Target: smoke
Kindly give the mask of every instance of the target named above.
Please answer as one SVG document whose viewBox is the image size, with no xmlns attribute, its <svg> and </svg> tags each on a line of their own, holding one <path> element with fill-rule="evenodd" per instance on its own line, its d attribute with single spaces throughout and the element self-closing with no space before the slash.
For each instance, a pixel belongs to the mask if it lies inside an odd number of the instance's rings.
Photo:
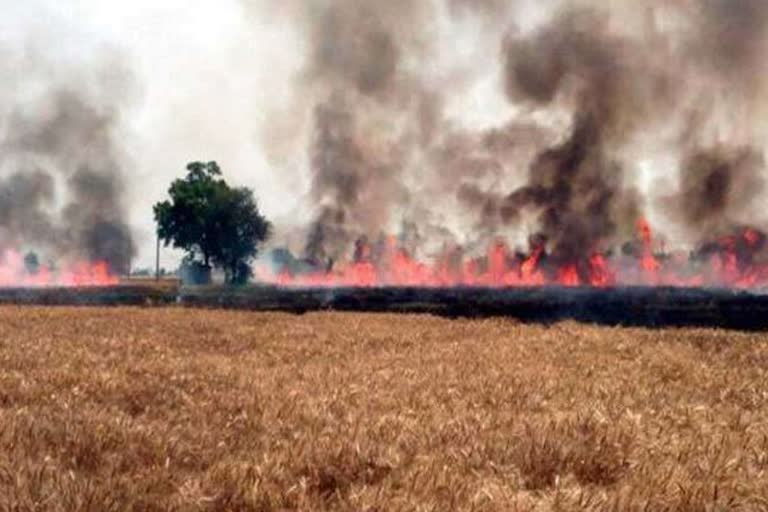
<svg viewBox="0 0 768 512">
<path fill-rule="evenodd" d="M 503 44 L 504 91 L 511 102 L 572 113 L 571 129 L 564 141 L 544 150 L 532 160 L 526 185 L 506 196 L 504 206 L 510 213 L 532 208 L 539 213 L 539 227 L 554 245 L 554 256 L 564 262 L 579 262 L 603 242 L 628 231 L 627 223 L 643 215 L 647 207 L 631 184 L 639 170 L 626 156 L 638 154 L 634 147 L 658 133 L 679 130 L 669 151 L 679 159 L 678 188 L 676 194 L 661 193 L 662 212 L 699 240 L 733 229 L 747 219 L 764 191 L 762 176 L 765 162 L 751 127 L 756 125 L 754 106 L 765 96 L 763 57 L 768 33 L 768 5 L 759 1 L 700 0 L 673 7 L 647 2 L 647 23 L 636 31 L 621 28 L 630 25 L 626 12 L 567 4 L 549 22 L 529 35 L 508 37 Z M 657 21 L 685 14 L 661 29 Z"/>
<path fill-rule="evenodd" d="M 750 212 L 756 201 L 764 192 L 765 182 L 763 174 L 765 162 L 762 154 L 749 147 L 715 147 L 704 149 L 698 149 L 687 156 L 681 167 L 681 190 L 664 203 L 675 206 L 671 209 L 671 215 L 680 217 L 685 224 L 694 230 L 699 239 L 727 232 L 737 226 L 750 220 Z"/>
<path fill-rule="evenodd" d="M 479 14 L 489 19 L 489 20 L 498 22 L 499 18 L 503 18 L 511 12 L 516 2 L 512 0 L 447 0 L 449 12 L 455 16 L 460 16 L 468 14 Z"/>
<path fill-rule="evenodd" d="M 308 2 L 306 15 L 311 18 L 309 33 L 311 47 L 307 72 L 307 80 L 312 83 L 347 88 L 363 95 L 383 97 L 397 92 L 395 86 L 399 76 L 403 46 L 407 44 L 409 19 L 419 15 L 419 2 L 411 0 L 401 0 L 385 3 L 361 2 L 343 0 L 332 2 Z"/>
<path fill-rule="evenodd" d="M 766 65 L 764 56 L 768 46 L 768 5 L 758 0 L 704 0 L 693 5 L 698 9 L 685 11 L 694 22 L 683 44 L 683 54 L 689 63 L 685 80 L 689 86 L 698 83 L 700 88 L 687 112 L 686 124 L 679 140 L 680 159 L 677 191 L 674 195 L 662 194 L 661 207 L 673 219 L 682 223 L 699 242 L 717 237 L 750 223 L 764 230 L 766 218 L 760 207 L 765 191 L 765 160 L 761 143 L 764 136 L 759 129 L 765 111 L 766 87 Z"/>
<path fill-rule="evenodd" d="M 54 199 L 54 184 L 50 175 L 38 169 L 30 170 L 19 170 L 6 178 L 0 180 L 0 245 L 7 244 L 17 245 L 21 243 L 21 239 L 30 238 L 36 240 L 55 240 L 56 232 L 46 208 Z"/>
<path fill-rule="evenodd" d="M 130 98 L 131 77 L 120 65 L 120 60 L 111 53 L 102 68 L 93 70 L 62 70 L 33 50 L 21 64 L 12 68 L 18 86 L 2 93 L 9 107 L 0 122 L 4 128 L 0 141 L 0 168 L 8 177 L 0 181 L 0 243 L 17 249 L 32 248 L 45 251 L 52 261 L 63 259 L 106 262 L 113 272 L 127 272 L 135 249 L 130 228 L 126 220 L 126 158 L 121 149 L 117 130 L 121 110 Z M 27 88 L 38 92 L 30 97 Z"/>
<path fill-rule="evenodd" d="M 764 86 L 764 74 L 766 70 L 765 52 L 768 41 L 768 9 L 762 0 L 704 0 L 699 3 L 698 30 L 694 32 L 690 45 L 690 53 L 697 58 L 698 63 L 743 92 L 749 91 L 753 93 L 760 92 L 754 88 Z"/>
<path fill-rule="evenodd" d="M 456 233 L 455 226 L 471 226 L 460 238 L 465 247 L 500 236 L 545 241 L 552 261 L 585 266 L 592 251 L 604 251 L 634 236 L 637 220 L 650 214 L 678 227 L 697 241 L 758 219 L 753 213 L 764 192 L 760 120 L 765 105 L 765 52 L 768 41 L 768 5 L 761 0 L 695 0 L 677 3 L 646 0 L 624 4 L 581 0 L 550 2 L 550 11 L 531 22 L 528 2 L 446 0 L 385 2 L 316 0 L 288 3 L 289 18 L 306 38 L 306 64 L 295 88 L 312 116 L 310 144 L 310 200 L 316 211 L 306 239 L 305 254 L 320 261 L 350 255 L 359 237 L 377 238 L 381 232 L 407 224 L 411 233 Z M 472 123 L 449 108 L 457 97 L 469 94 L 485 64 L 495 69 L 498 93 L 509 109 L 498 112 L 494 123 Z M 484 44 L 487 63 L 469 67 L 451 66 L 468 40 Z M 677 167 L 662 176 L 658 161 L 674 161 Z M 667 185 L 660 191 L 646 188 L 662 178 Z"/>
<path fill-rule="evenodd" d="M 73 198 L 71 202 L 64 210 L 63 217 L 71 233 L 75 234 L 74 246 L 84 251 L 84 256 L 90 261 L 106 261 L 114 271 L 125 272 L 129 270 L 130 260 L 134 255 L 135 249 L 131 234 L 130 228 L 123 219 L 126 212 L 122 199 L 123 187 L 121 176 L 114 171 L 119 167 L 111 167 L 94 169 L 82 166 L 67 182 Z"/>
<path fill-rule="evenodd" d="M 657 65 L 664 55 L 651 55 L 634 41 L 613 33 L 607 16 L 592 8 L 568 8 L 535 33 L 522 37 L 508 36 L 503 45 L 504 90 L 510 101 L 530 104 L 533 108 L 556 107 L 572 113 L 571 129 L 564 141 L 545 149 L 535 157 L 529 167 L 527 184 L 515 190 L 504 199 L 505 218 L 513 221 L 522 209 L 533 209 L 538 212 L 540 230 L 553 243 L 553 257 L 563 262 L 576 262 L 588 258 L 591 250 L 597 250 L 600 242 L 612 239 L 618 230 L 617 220 L 627 218 L 626 211 L 639 212 L 636 195 L 625 179 L 626 165 L 619 158 L 622 147 L 632 141 L 633 135 L 642 127 L 648 127 L 675 99 L 665 67 Z"/>
<path fill-rule="evenodd" d="M 319 1 L 307 2 L 297 7 L 309 39 L 308 61 L 300 85 L 302 96 L 311 98 L 313 134 L 310 150 L 311 180 L 310 195 L 317 208 L 305 248 L 306 256 L 318 261 L 338 258 L 360 235 L 377 233 L 386 228 L 397 206 L 407 201 L 408 191 L 401 181 L 417 143 L 428 139 L 434 123 L 436 99 L 413 71 L 407 59 L 418 56 L 422 43 L 419 23 L 428 18 L 425 3 L 414 0 L 400 0 L 393 2 L 359 2 L 351 0 L 331 2 Z"/>
</svg>

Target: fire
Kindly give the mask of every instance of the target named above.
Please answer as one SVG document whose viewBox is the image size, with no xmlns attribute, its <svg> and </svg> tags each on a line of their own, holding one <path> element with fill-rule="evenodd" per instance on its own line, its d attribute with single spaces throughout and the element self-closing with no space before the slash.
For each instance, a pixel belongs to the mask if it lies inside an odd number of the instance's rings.
<svg viewBox="0 0 768 512">
<path fill-rule="evenodd" d="M 604 287 L 614 285 L 616 280 L 615 275 L 609 265 L 609 263 L 604 255 L 600 253 L 595 253 L 590 258 L 590 285 L 597 287 Z"/>
<path fill-rule="evenodd" d="M 742 288 L 768 287 L 768 263 L 756 263 L 756 257 L 765 244 L 766 235 L 752 228 L 721 238 L 716 243 L 703 246 L 689 256 L 679 254 L 665 254 L 663 245 L 656 244 L 652 227 L 646 219 L 639 219 L 634 248 L 628 255 L 617 257 L 609 251 L 588 248 L 584 258 L 554 262 L 547 251 L 546 240 L 539 238 L 532 239 L 527 255 L 512 251 L 502 238 L 493 240 L 484 256 L 467 258 L 459 247 L 447 248 L 430 263 L 418 260 L 391 236 L 375 247 L 363 239 L 357 241 L 351 262 L 313 271 L 296 272 L 289 268 L 272 269 L 265 267 L 257 267 L 257 279 L 282 286 L 305 287 L 332 287 L 341 286 L 360 287 L 393 286 L 445 287 L 464 286 L 498 287 L 575 286 L 607 287 L 621 285 L 688 287 L 700 286 Z"/>
<path fill-rule="evenodd" d="M 640 266 L 645 274 L 646 278 L 651 284 L 655 281 L 658 281 L 658 273 L 661 267 L 653 252 L 653 237 L 650 225 L 645 219 L 641 218 L 638 222 L 638 233 L 642 246 L 642 253 L 640 261 Z"/>
<path fill-rule="evenodd" d="M 0 287 L 31 287 L 64 286 L 70 287 L 83 286 L 104 286 L 115 285 L 119 283 L 119 278 L 111 272 L 107 263 L 103 262 L 78 262 L 64 266 L 60 269 L 54 270 L 42 265 L 33 270 L 29 269 L 20 253 L 13 250 L 7 250 L 0 254 Z"/>
<path fill-rule="evenodd" d="M 523 282 L 529 282 L 533 285 L 543 285 L 545 281 L 543 274 L 538 269 L 539 262 L 544 250 L 540 247 L 536 247 L 531 254 L 522 264 L 521 269 L 521 278 Z"/>
<path fill-rule="evenodd" d="M 577 268 L 575 264 L 569 264 L 563 266 L 559 268 L 558 273 L 558 277 L 557 282 L 562 285 L 571 287 L 581 285 L 580 280 Z"/>
</svg>

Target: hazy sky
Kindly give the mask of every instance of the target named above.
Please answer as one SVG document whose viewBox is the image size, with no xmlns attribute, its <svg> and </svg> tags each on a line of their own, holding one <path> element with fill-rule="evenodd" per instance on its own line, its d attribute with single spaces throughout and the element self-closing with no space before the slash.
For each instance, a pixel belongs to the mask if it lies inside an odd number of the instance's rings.
<svg viewBox="0 0 768 512">
<path fill-rule="evenodd" d="M 109 50 L 124 57 L 122 66 L 131 70 L 135 77 L 134 98 L 120 127 L 134 178 L 125 192 L 130 198 L 130 218 L 140 253 L 133 267 L 154 265 L 152 205 L 164 197 L 171 179 L 184 173 L 184 165 L 191 160 L 218 160 L 230 182 L 254 188 L 263 211 L 272 219 L 296 221 L 307 212 L 302 208 L 307 187 L 306 146 L 295 140 L 295 116 L 288 115 L 292 105 L 292 86 L 302 68 L 303 38 L 295 23 L 278 23 L 279 17 L 261 16 L 258 10 L 244 10 L 242 0 L 177 0 L 120 2 L 108 0 L 0 0 L 4 16 L 0 20 L 0 48 L 13 52 L 22 52 L 33 43 L 61 69 L 87 69 Z M 487 123 L 486 115 L 508 108 L 499 95 L 498 78 L 492 72 L 479 77 L 463 97 L 450 99 L 447 109 L 467 123 Z M 445 62 L 456 69 L 486 63 L 495 70 L 496 48 L 486 48 L 476 40 L 482 37 L 482 27 L 462 33 L 444 32 Z M 277 132 L 270 140 L 279 140 L 282 129 L 294 133 L 282 148 L 264 148 L 264 132 Z M 162 263 L 174 267 L 179 256 L 164 250 Z"/>
<path fill-rule="evenodd" d="M 228 181 L 255 189 L 262 211 L 273 221 L 299 224 L 308 218 L 306 195 L 308 187 L 306 130 L 296 129 L 307 116 L 296 112 L 295 85 L 304 66 L 305 40 L 298 22 L 264 14 L 264 7 L 274 10 L 280 4 L 255 0 L 263 9 L 244 9 L 244 0 L 136 0 L 129 2 L 106 0 L 0 0 L 0 52 L 20 54 L 33 45 L 58 67 L 69 71 L 103 64 L 103 55 L 117 55 L 116 65 L 128 69 L 134 74 L 133 98 L 119 128 L 131 171 L 125 196 L 130 198 L 130 220 L 140 252 L 133 267 L 154 266 L 154 227 L 151 205 L 165 197 L 171 180 L 184 174 L 186 163 L 193 160 L 218 160 Z M 438 81 L 462 76 L 462 92 L 445 98 L 444 115 L 469 128 L 489 126 L 509 120 L 512 107 L 503 97 L 499 72 L 499 34 L 488 34 L 484 25 L 463 24 L 460 31 L 445 17 L 429 27 L 439 49 L 424 69 Z M 558 0 L 518 0 L 513 16 L 518 28 L 529 29 L 545 19 Z M 172 268 L 178 261 L 179 255 L 164 249 L 163 264 Z"/>
<path fill-rule="evenodd" d="M 164 197 L 171 179 L 184 173 L 184 165 L 190 160 L 218 160 L 230 181 L 255 188 L 263 210 L 272 218 L 288 215 L 301 200 L 301 175 L 291 171 L 301 164 L 285 161 L 281 169 L 267 164 L 259 140 L 270 110 L 288 101 L 291 81 L 302 64 L 298 37 L 286 26 L 263 24 L 242 12 L 238 0 L 199 1 L 177 0 L 123 2 L 99 0 L 0 0 L 3 15 L 0 19 L 0 42 L 5 51 L 20 52 L 32 44 L 45 46 L 42 51 L 61 68 L 85 69 L 108 49 L 124 55 L 124 65 L 135 73 L 135 95 L 121 129 L 136 179 L 130 179 L 130 214 L 139 247 L 139 257 L 134 267 L 154 264 L 152 204 Z M 168 253 L 164 259 L 170 267 L 175 263 L 176 256 Z"/>
<path fill-rule="evenodd" d="M 440 189 L 438 176 L 450 174 L 440 160 L 419 159 L 420 143 L 396 144 L 420 115 L 419 95 L 408 92 L 406 102 L 362 101 L 347 84 L 350 72 L 332 68 L 350 66 L 359 56 L 345 22 L 357 29 L 368 25 L 354 17 L 335 27 L 317 14 L 329 6 L 348 8 L 355 0 L 53 0 L 0 0 L 0 73 L 10 69 L 0 104 L 0 132 L 8 128 L 9 111 L 36 93 L 19 90 L 12 62 L 27 54 L 44 57 L 45 76 L 58 72 L 68 86 L 81 75 L 84 87 L 98 87 L 105 67 L 131 71 L 108 76 L 125 80 L 130 102 L 120 102 L 122 118 L 116 128 L 129 172 L 126 181 L 131 226 L 139 251 L 134 268 L 154 265 L 153 204 L 166 197 L 170 181 L 185 174 L 185 164 L 195 160 L 218 160 L 228 181 L 254 189 L 262 210 L 278 227 L 311 225 L 324 200 L 340 202 L 334 194 L 309 197 L 311 173 L 308 166 L 314 107 L 326 101 L 328 91 L 352 97 L 362 140 L 354 149 L 377 154 L 371 162 L 390 163 L 390 153 L 414 153 L 381 173 L 359 173 L 375 189 L 386 189 L 382 182 L 402 181 L 406 199 L 394 201 L 396 189 L 368 196 L 355 191 L 353 202 L 366 203 L 341 217 L 358 219 L 371 209 L 374 226 L 354 230 L 395 232 L 399 221 L 411 217 L 444 230 L 459 244 L 484 244 L 475 213 L 460 205 L 456 191 Z M 736 2 L 665 2 L 661 0 L 570 0 L 563 5 L 598 8 L 628 45 L 596 54 L 641 60 L 645 69 L 658 67 L 678 96 L 661 118 L 636 120 L 637 133 L 609 151 L 620 155 L 626 185 L 636 187 L 652 225 L 666 221 L 659 213 L 657 192 L 677 187 L 679 158 L 692 147 L 737 149 L 750 146 L 762 150 L 767 132 L 764 73 L 758 71 L 766 42 L 764 10 L 759 0 Z M 398 64 L 398 87 L 413 79 L 437 99 L 442 148 L 432 142 L 431 150 L 451 149 L 451 137 L 457 133 L 475 141 L 456 150 L 460 157 L 485 134 L 519 121 L 530 122 L 567 141 L 581 88 L 589 92 L 603 84 L 600 73 L 584 74 L 582 68 L 593 61 L 593 54 L 577 47 L 567 87 L 545 105 L 504 94 L 503 38 L 529 40 L 546 55 L 548 46 L 536 29 L 568 25 L 557 14 L 579 12 L 556 9 L 564 0 L 454 0 L 447 1 L 358 0 L 371 3 L 377 16 L 385 16 L 403 54 Z M 528 161 L 499 154 L 502 172 L 490 175 L 488 183 L 476 180 L 489 196 L 517 189 L 528 176 Z M 643 100 L 650 85 L 633 77 L 614 91 L 621 101 Z M 527 223 L 502 228 L 513 244 L 525 244 L 528 233 L 540 229 L 537 216 Z M 691 243 L 696 232 L 680 222 L 663 227 L 671 242 Z M 302 247 L 308 233 L 279 228 L 276 242 Z M 328 173 L 335 185 L 344 185 L 346 175 L 318 169 L 336 149 L 331 146 L 314 170 L 315 177 Z M 400 23 L 401 6 L 434 6 Z M 164 249 L 162 264 L 173 269 L 180 256 Z M 632 51 L 646 47 L 661 51 L 650 61 Z M 395 210 L 420 200 L 425 208 L 406 213 Z M 556 143 L 539 134 L 530 148 Z M 596 46 L 613 44 L 614 37 L 595 37 Z M 26 116 L 43 108 L 28 100 Z M 471 17 L 451 7 L 474 7 Z M 333 85 L 324 74 L 341 76 Z M 417 188 L 431 180 L 436 188 Z M 380 197 L 390 203 L 378 208 Z M 344 167 L 332 162 L 330 171 Z M 675 9 L 672 5 L 700 7 Z"/>
</svg>

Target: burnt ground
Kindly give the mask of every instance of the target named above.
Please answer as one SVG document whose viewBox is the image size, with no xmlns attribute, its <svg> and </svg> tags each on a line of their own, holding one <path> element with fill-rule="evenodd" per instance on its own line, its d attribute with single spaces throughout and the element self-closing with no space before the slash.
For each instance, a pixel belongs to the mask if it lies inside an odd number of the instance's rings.
<svg viewBox="0 0 768 512">
<path fill-rule="evenodd" d="M 100 288 L 74 288 L 0 289 L 0 304 L 56 305 L 61 306 L 142 306 L 177 305 L 191 307 L 303 313 L 315 311 L 378 312 L 395 313 L 423 313 L 454 318 L 510 317 L 526 322 L 547 323 L 568 320 L 614 326 L 673 327 L 686 326 L 719 327 L 742 330 L 768 330 L 768 295 L 734 290 L 693 288 L 623 287 L 601 289 L 548 287 L 499 289 L 459 287 L 455 288 L 282 288 L 266 286 L 250 286 L 238 288 L 210 287 L 186 287 L 117 286 Z"/>
</svg>

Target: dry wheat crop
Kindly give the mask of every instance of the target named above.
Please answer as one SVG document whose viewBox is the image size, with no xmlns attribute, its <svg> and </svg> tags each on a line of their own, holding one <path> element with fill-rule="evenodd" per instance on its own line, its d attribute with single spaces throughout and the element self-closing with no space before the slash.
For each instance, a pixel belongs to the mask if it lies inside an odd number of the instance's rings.
<svg viewBox="0 0 768 512">
<path fill-rule="evenodd" d="M 521 325 L 508 320 L 450 320 L 431 317 L 325 313 L 301 316 L 179 309 L 100 309 L 1 307 L 0 312 L 0 510 L 520 510 L 763 510 L 768 508 L 768 335 L 711 330 L 672 330 L 612 329 L 564 323 L 549 327 Z"/>
</svg>

